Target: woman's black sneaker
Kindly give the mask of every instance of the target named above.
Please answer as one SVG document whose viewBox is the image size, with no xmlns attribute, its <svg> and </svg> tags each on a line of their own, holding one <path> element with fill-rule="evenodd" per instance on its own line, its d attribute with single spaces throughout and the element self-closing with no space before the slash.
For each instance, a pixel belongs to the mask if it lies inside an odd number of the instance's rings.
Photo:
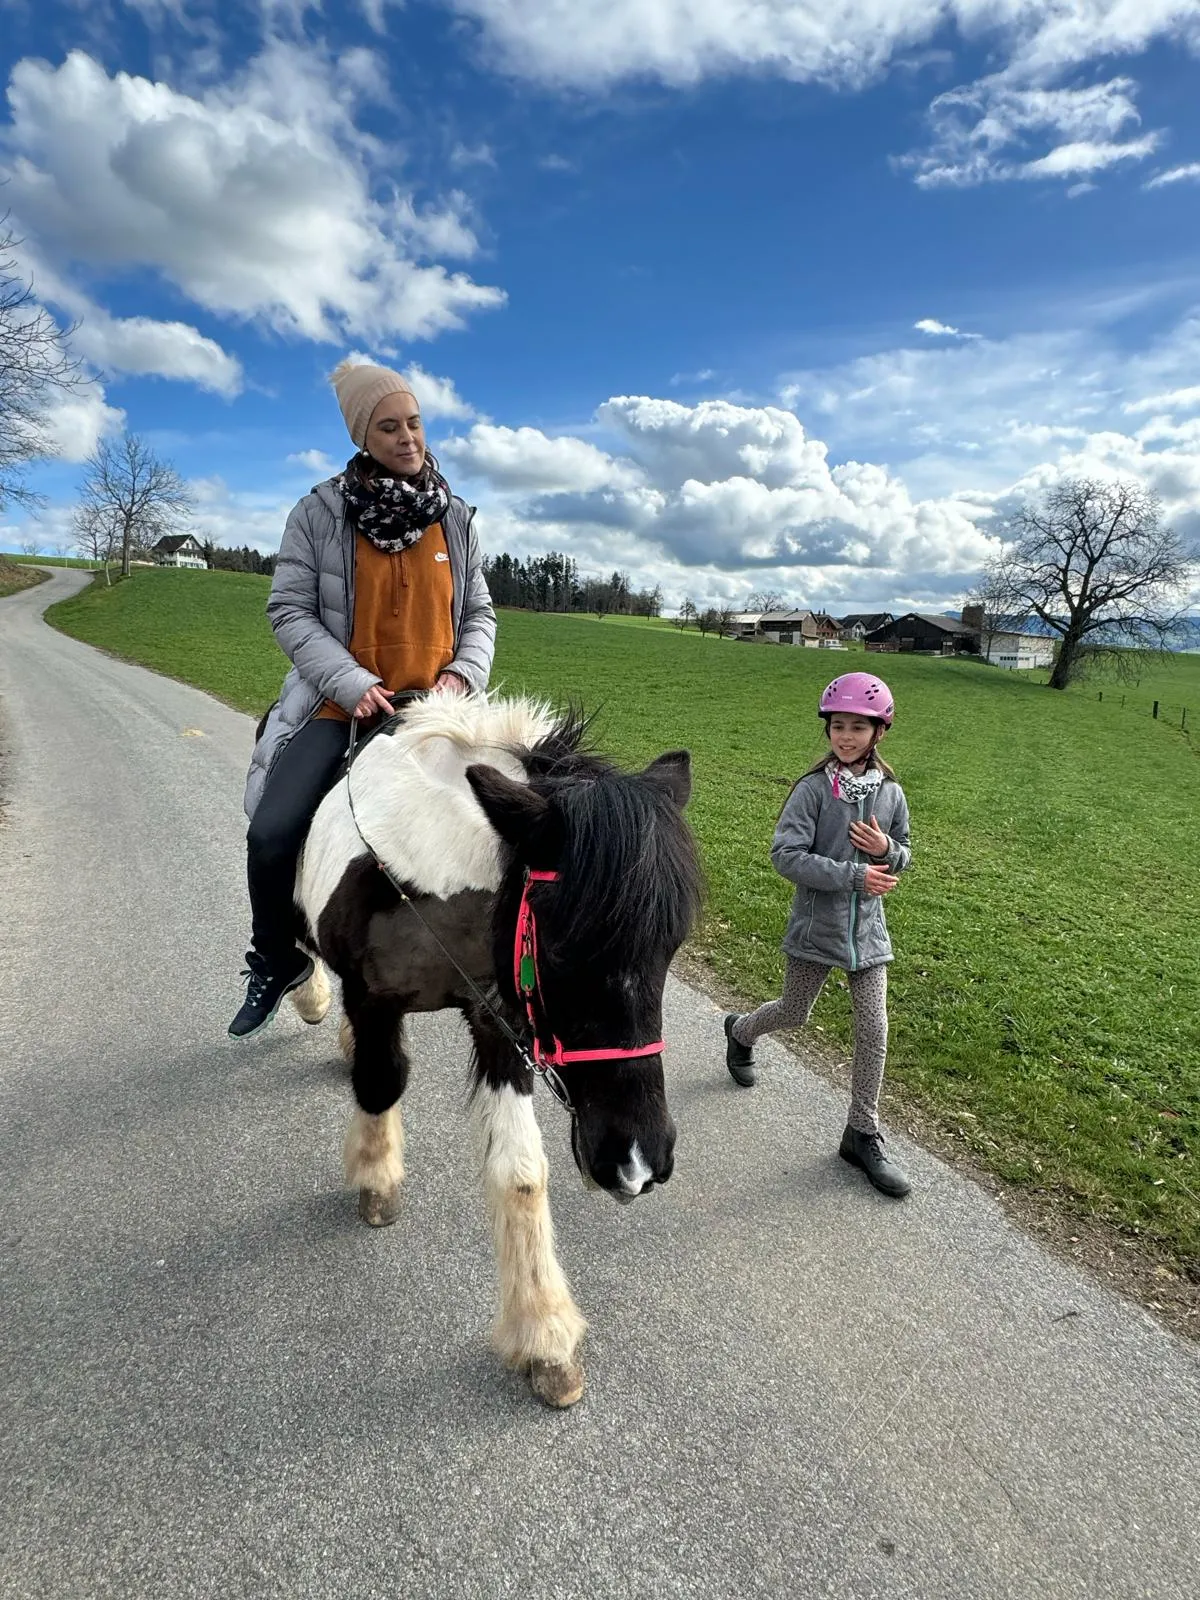
<svg viewBox="0 0 1200 1600">
<path fill-rule="evenodd" d="M 262 1030 L 274 1017 L 285 996 L 308 980 L 314 974 L 313 960 L 297 950 L 297 964 L 282 976 L 272 972 L 264 958 L 254 950 L 246 952 L 247 965 L 241 975 L 248 980 L 245 1000 L 228 1029 L 229 1036 L 240 1039 L 247 1038 Z"/>
<path fill-rule="evenodd" d="M 871 1183 L 881 1192 L 893 1198 L 904 1198 L 910 1191 L 911 1185 L 906 1173 L 883 1152 L 884 1139 L 880 1133 L 863 1133 L 847 1126 L 843 1134 L 839 1151 L 841 1158 L 863 1170 Z"/>
<path fill-rule="evenodd" d="M 727 1040 L 726 1063 L 730 1074 L 738 1085 L 745 1087 L 753 1086 L 757 1080 L 757 1076 L 753 1061 L 752 1049 L 738 1042 L 732 1032 L 732 1027 L 739 1019 L 739 1014 L 731 1013 L 724 1017 L 724 1030 Z"/>
</svg>

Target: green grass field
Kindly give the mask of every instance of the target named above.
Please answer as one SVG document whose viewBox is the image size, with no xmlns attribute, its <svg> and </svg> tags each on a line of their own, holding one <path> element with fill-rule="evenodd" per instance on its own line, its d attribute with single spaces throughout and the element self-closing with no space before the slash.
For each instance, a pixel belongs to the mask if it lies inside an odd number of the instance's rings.
<svg viewBox="0 0 1200 1600">
<path fill-rule="evenodd" d="M 1200 1004 L 1200 757 L 1179 729 L 1119 704 L 1120 686 L 1092 685 L 1056 695 L 1029 678 L 963 661 L 874 657 L 896 692 L 899 722 L 885 749 L 908 793 L 914 828 L 914 869 L 887 903 L 895 947 L 889 1085 L 968 1141 L 977 1159 L 1000 1176 L 1168 1248 L 1192 1275 L 1200 1278 Z M 597 741 L 624 762 L 641 762 L 671 746 L 691 748 L 697 780 L 691 814 L 709 876 L 709 909 L 694 948 L 727 985 L 752 1002 L 777 993 L 783 964 L 778 948 L 791 893 L 767 860 L 774 820 L 792 779 L 822 748 L 814 705 L 821 685 L 852 657 L 822 651 L 746 645 L 646 623 L 502 612 L 494 682 L 598 707 Z M 246 711 L 260 712 L 275 696 L 286 665 L 262 617 L 268 580 L 250 575 L 146 570 L 106 591 L 102 583 L 52 609 L 52 621 L 74 635 L 194 683 Z M 1156 666 L 1146 691 L 1200 712 L 1200 656 Z M 851 1035 L 847 992 L 832 983 L 814 1018 L 837 1043 Z"/>
</svg>

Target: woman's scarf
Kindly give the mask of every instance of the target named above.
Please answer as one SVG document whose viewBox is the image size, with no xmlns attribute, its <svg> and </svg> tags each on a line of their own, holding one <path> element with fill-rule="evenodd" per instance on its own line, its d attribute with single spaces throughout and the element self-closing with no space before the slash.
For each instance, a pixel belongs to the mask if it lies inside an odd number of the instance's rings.
<svg viewBox="0 0 1200 1600">
<path fill-rule="evenodd" d="M 450 504 L 450 490 L 432 453 L 427 453 L 420 473 L 413 479 L 388 477 L 366 451 L 359 451 L 348 462 L 344 471 L 333 480 L 334 487 L 342 493 L 355 526 L 375 547 L 385 552 L 397 552 L 415 544 L 428 527 L 443 520 Z"/>
<path fill-rule="evenodd" d="M 865 798 L 871 796 L 883 781 L 883 774 L 878 767 L 870 767 L 861 774 L 855 774 L 851 768 L 836 761 L 831 761 L 826 768 L 834 796 L 856 806 Z"/>
</svg>

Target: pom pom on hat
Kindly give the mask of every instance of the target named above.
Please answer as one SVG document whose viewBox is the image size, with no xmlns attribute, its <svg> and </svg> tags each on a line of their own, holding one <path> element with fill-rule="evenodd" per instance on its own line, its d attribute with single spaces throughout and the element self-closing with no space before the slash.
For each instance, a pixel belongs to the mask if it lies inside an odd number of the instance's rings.
<svg viewBox="0 0 1200 1600">
<path fill-rule="evenodd" d="M 329 377 L 353 442 L 360 449 L 364 448 L 369 419 L 379 402 L 395 393 L 406 393 L 415 396 L 410 384 L 400 373 L 380 366 L 356 363 L 348 359 L 341 362 Z"/>
</svg>

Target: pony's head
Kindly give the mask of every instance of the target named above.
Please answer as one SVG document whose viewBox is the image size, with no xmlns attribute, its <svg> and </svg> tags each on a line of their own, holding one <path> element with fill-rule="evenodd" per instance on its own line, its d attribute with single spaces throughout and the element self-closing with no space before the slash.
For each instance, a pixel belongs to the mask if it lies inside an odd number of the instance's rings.
<svg viewBox="0 0 1200 1600">
<path fill-rule="evenodd" d="M 538 989 L 533 1001 L 535 1027 L 544 1048 L 615 1053 L 607 1060 L 565 1063 L 557 1068 L 574 1110 L 572 1149 L 583 1180 L 628 1201 L 671 1176 L 676 1129 L 668 1111 L 661 1054 L 623 1055 L 662 1038 L 662 995 L 669 963 L 691 928 L 700 903 L 701 880 L 694 842 L 682 812 L 691 792 L 690 756 L 683 750 L 662 755 L 639 773 L 625 773 L 581 747 L 586 724 L 574 715 L 522 755 L 529 782 L 516 782 L 488 766 L 470 767 L 467 777 L 489 821 L 509 848 L 510 860 L 495 908 L 496 979 L 509 1006 L 525 1011 L 514 980 L 514 938 L 523 891 L 536 920 Z M 528 871 L 557 873 L 555 881 L 525 881 Z"/>
</svg>

